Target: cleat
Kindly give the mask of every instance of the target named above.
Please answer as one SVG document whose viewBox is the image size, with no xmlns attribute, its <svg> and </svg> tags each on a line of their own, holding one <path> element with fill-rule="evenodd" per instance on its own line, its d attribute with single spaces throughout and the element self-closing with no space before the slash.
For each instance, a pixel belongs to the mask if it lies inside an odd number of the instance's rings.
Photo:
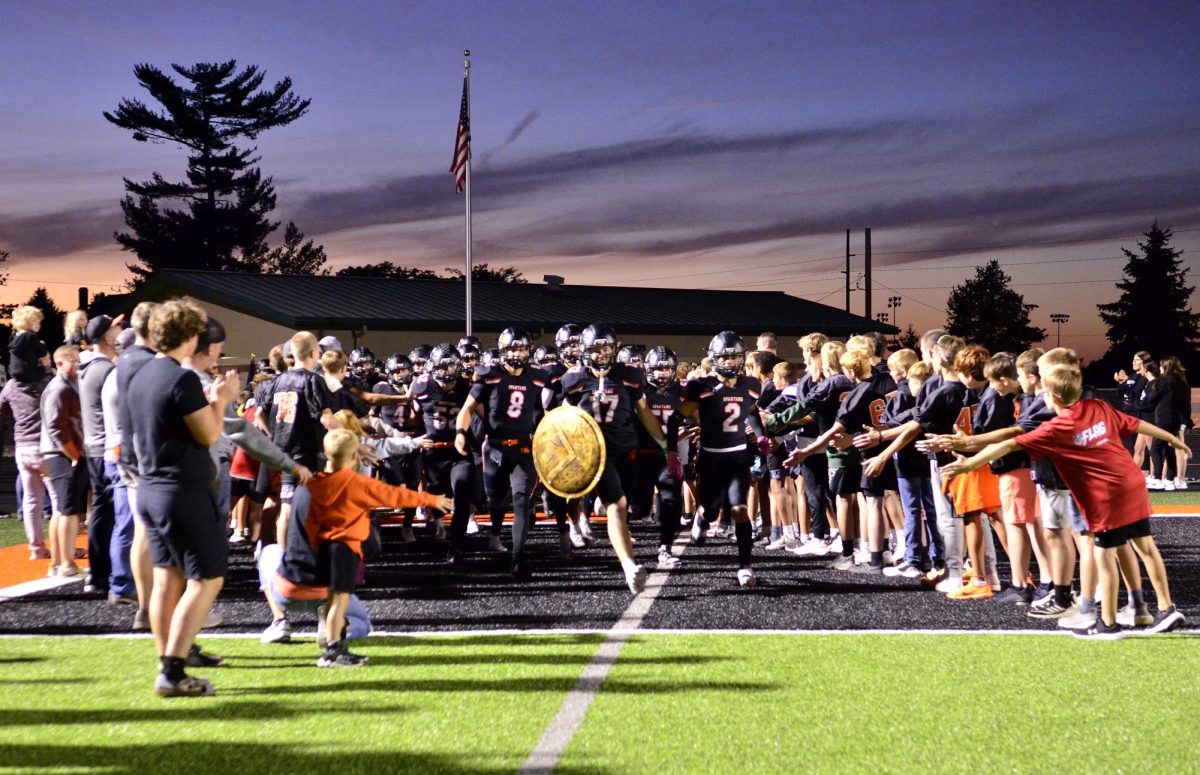
<svg viewBox="0 0 1200 775">
<path fill-rule="evenodd" d="M 644 590 L 648 574 L 644 566 L 638 565 L 632 572 L 626 571 L 626 576 L 627 586 L 635 596 Z"/>
<path fill-rule="evenodd" d="M 260 642 L 264 644 L 282 643 L 289 642 L 293 631 L 289 621 L 285 618 L 272 622 L 262 633 L 260 637 Z"/>
<path fill-rule="evenodd" d="M 758 580 L 752 569 L 748 568 L 742 568 L 737 571 L 737 579 L 740 587 L 753 587 L 757 586 Z"/>
</svg>

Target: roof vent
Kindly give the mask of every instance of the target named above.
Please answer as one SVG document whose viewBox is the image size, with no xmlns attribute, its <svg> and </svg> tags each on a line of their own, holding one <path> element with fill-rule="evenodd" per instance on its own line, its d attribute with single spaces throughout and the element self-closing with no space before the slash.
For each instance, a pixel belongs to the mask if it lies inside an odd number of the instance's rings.
<svg viewBox="0 0 1200 775">
<path fill-rule="evenodd" d="M 565 281 L 562 276 L 549 274 L 543 276 L 543 279 L 546 284 L 548 289 L 554 291 L 560 291 Z"/>
</svg>

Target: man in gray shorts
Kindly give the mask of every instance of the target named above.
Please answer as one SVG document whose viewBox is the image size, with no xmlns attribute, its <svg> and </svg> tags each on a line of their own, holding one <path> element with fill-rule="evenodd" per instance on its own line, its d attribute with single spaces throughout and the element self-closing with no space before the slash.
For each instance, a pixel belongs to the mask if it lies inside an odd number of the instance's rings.
<svg viewBox="0 0 1200 775">
<path fill-rule="evenodd" d="M 75 560 L 75 547 L 80 518 L 86 510 L 87 492 L 87 470 L 83 460 L 83 438 L 80 403 L 76 385 L 79 351 L 75 346 L 61 346 L 54 353 L 56 373 L 47 385 L 41 397 L 42 428 L 39 447 L 43 457 L 43 480 L 48 491 L 52 508 L 51 531 L 52 542 L 50 576 L 72 577 L 79 573 Z"/>
</svg>

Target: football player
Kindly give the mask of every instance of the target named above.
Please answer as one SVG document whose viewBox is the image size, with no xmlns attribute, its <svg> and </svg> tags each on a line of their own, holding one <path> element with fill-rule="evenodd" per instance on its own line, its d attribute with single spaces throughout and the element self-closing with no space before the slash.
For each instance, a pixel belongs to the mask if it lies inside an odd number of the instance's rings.
<svg viewBox="0 0 1200 775">
<path fill-rule="evenodd" d="M 578 366 L 579 360 L 579 342 L 581 327 L 575 324 L 564 324 L 555 334 L 557 362 L 545 364 L 543 368 L 547 376 L 547 384 L 542 399 L 547 412 L 561 405 L 563 401 L 561 379 L 568 369 Z M 579 499 L 565 499 L 544 488 L 543 493 L 543 505 L 546 512 L 554 517 L 560 534 L 566 533 L 571 548 L 582 548 L 592 542 L 593 538 L 589 519 L 586 511 L 581 512 Z M 563 543 L 559 558 L 569 560 L 572 554 Z"/>
<path fill-rule="evenodd" d="M 683 470 L 678 452 L 664 453 L 654 439 L 639 425 L 639 448 L 637 485 L 633 499 L 642 513 L 649 513 L 651 503 L 657 491 L 657 514 L 660 530 L 658 565 L 659 569 L 670 569 L 678 566 L 682 561 L 671 553 L 671 547 L 680 524 L 682 509 Z M 678 438 L 681 421 L 677 411 L 682 402 L 683 390 L 676 376 L 677 360 L 675 353 L 667 347 L 659 346 L 650 350 L 645 358 L 647 388 L 645 396 L 651 412 L 658 421 L 663 434 L 668 440 L 668 449 L 672 449 L 671 440 Z"/>
<path fill-rule="evenodd" d="M 636 425 L 640 423 L 663 451 L 667 443 L 658 421 L 650 411 L 644 392 L 644 373 L 639 369 L 629 368 L 615 360 L 621 345 L 616 333 L 609 325 L 592 323 L 581 334 L 584 366 L 567 372 L 561 380 L 565 400 L 590 412 L 603 431 L 606 448 L 604 465 L 595 492 L 606 509 L 609 538 L 620 561 L 630 590 L 636 595 L 644 589 L 648 571 L 634 561 L 632 542 L 626 519 L 628 506 L 627 493 L 632 493 L 633 475 L 631 455 L 637 445 Z"/>
<path fill-rule="evenodd" d="M 752 529 L 747 507 L 747 497 L 753 453 L 747 442 L 747 427 L 754 434 L 759 451 L 769 455 L 770 444 L 762 427 L 757 408 L 760 386 L 742 374 L 746 353 L 743 340 L 732 331 L 721 331 L 710 341 L 708 349 L 714 375 L 691 380 L 686 386 L 684 400 L 678 411 L 680 415 L 695 420 L 700 428 L 700 447 L 697 464 L 701 513 L 697 513 L 692 530 L 693 542 L 703 543 L 708 520 L 715 520 L 723 510 L 733 518 L 739 558 L 737 576 L 739 585 L 745 587 L 755 586 L 758 580 L 751 567 Z"/>
</svg>

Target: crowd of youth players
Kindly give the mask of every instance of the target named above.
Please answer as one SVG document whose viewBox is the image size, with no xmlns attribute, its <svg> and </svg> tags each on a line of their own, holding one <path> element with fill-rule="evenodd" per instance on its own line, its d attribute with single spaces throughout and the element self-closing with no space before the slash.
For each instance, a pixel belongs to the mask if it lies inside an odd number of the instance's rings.
<svg viewBox="0 0 1200 775">
<path fill-rule="evenodd" d="M 920 351 L 887 352 L 882 337 L 868 334 L 837 342 L 815 333 L 800 339 L 804 369 L 776 357 L 771 334 L 751 353 L 732 331 L 715 335 L 700 366 L 681 364 L 670 349 L 625 347 L 607 324 L 563 325 L 551 346 L 536 347 L 529 332 L 509 327 L 489 351 L 472 337 L 378 360 L 364 347 L 345 354 L 337 339 L 298 332 L 257 365 L 248 397 L 234 374 L 215 374 L 226 333 L 220 324 L 187 300 L 137 307 L 125 332 L 107 317 L 87 322 L 79 344 L 55 351 L 51 376 L 36 373 L 47 354 L 14 347 L 14 377 L 0 397 L 0 409 L 14 418 L 29 528 L 44 485 L 56 516 L 49 550 L 31 533 L 32 556 L 50 559 L 50 574 L 73 574 L 73 533 L 91 485 L 89 586 L 117 604 L 136 604 L 135 626 L 153 629 L 161 666 L 155 690 L 164 695 L 209 695 L 213 685 L 184 671 L 221 662 L 194 644 L 227 572 L 228 542 L 255 542 L 261 583 L 273 616 L 263 641 L 290 638 L 289 612 L 318 613 L 323 666 L 357 666 L 366 661 L 346 646 L 371 630 L 365 609 L 353 592 L 379 543 L 368 513 L 381 508 L 404 514 L 403 539 L 410 542 L 417 508 L 447 547 L 446 562 L 462 564 L 478 517 L 489 516 L 488 550 L 508 553 L 517 580 L 533 573 L 525 548 L 538 489 L 531 451 L 533 431 L 544 413 L 566 402 L 592 414 L 607 444 L 603 470 L 592 493 L 572 502 L 540 489 L 544 510 L 557 523 L 562 559 L 591 542 L 592 509 L 605 512 L 609 538 L 631 593 L 643 590 L 648 570 L 636 560 L 628 520 L 652 517 L 660 527 L 656 563 L 669 570 L 682 562 L 671 550 L 681 526 L 696 544 L 733 535 L 738 585 L 754 587 L 754 549 L 832 558 L 834 570 L 913 579 L 957 601 L 1005 601 L 1089 637 L 1116 638 L 1135 625 L 1160 633 L 1182 625 L 1149 526 L 1145 480 L 1121 441 L 1139 434 L 1184 451 L 1180 438 L 1082 394 L 1078 359 L 1070 349 L 994 354 L 937 330 L 923 336 Z M 1140 559 L 1154 587 L 1159 609 L 1153 616 L 1142 599 Z M 996 542 L 1009 557 L 1013 577 L 1007 588 L 997 573 Z M 1117 610 L 1117 577 L 1125 580 L 1128 604 Z M 504 518 L 512 510 L 510 545 L 503 543 Z M 36 454 L 29 443 L 31 425 L 40 425 Z M 1072 593 L 1077 558 L 1081 594 Z"/>
</svg>

